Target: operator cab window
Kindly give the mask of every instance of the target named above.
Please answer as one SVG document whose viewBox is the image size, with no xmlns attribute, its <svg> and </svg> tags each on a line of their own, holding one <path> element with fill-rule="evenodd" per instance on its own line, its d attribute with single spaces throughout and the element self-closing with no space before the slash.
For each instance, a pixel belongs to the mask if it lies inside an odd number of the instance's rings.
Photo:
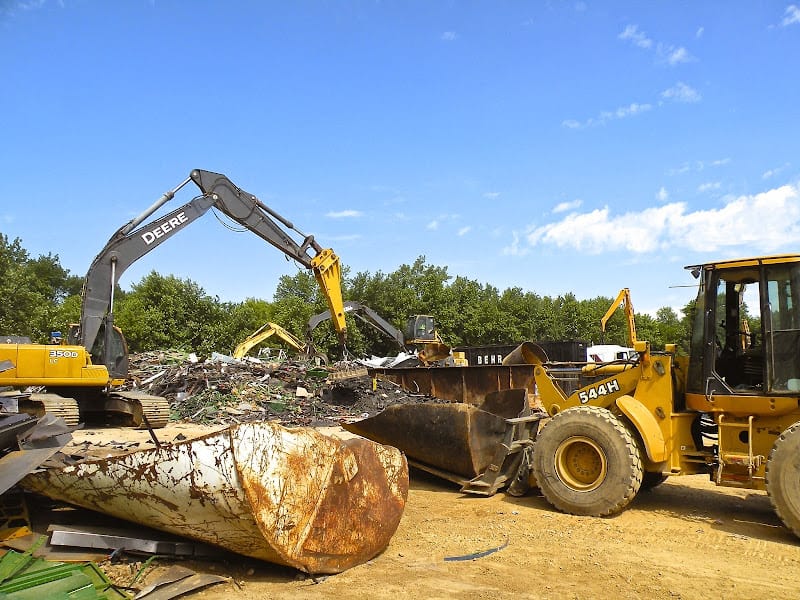
<svg viewBox="0 0 800 600">
<path fill-rule="evenodd" d="M 776 392 L 800 392 L 800 265 L 796 264 L 775 265 L 767 268 L 766 294 L 763 318 L 768 354 L 767 368 L 768 376 L 768 390 Z"/>
<path fill-rule="evenodd" d="M 706 355 L 712 367 L 709 379 L 710 391 L 738 394 L 783 394 L 800 392 L 800 262 L 735 269 L 719 269 L 711 279 L 711 286 L 716 292 L 711 301 L 707 315 L 713 321 L 707 321 L 706 338 L 714 350 Z"/>
<path fill-rule="evenodd" d="M 764 373 L 764 363 L 762 341 L 760 329 L 759 308 L 760 286 L 758 269 L 754 268 L 732 270 L 720 271 L 716 283 L 715 303 L 713 309 L 713 342 L 714 346 L 713 361 L 713 371 L 716 379 L 724 383 L 724 388 L 719 390 L 729 393 L 753 393 L 763 389 Z"/>
</svg>

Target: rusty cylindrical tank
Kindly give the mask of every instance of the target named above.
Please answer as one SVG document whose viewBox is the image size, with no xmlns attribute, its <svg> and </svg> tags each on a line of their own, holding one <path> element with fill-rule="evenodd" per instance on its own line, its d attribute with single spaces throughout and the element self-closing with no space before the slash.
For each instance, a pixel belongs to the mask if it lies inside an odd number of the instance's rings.
<svg viewBox="0 0 800 600">
<path fill-rule="evenodd" d="M 341 440 L 308 428 L 286 428 L 270 422 L 244 423 L 196 439 L 59 468 L 52 468 L 26 476 L 23 487 L 56 499 L 189 538 L 216 545 L 239 554 L 293 567 L 312 574 L 337 573 L 373 558 L 387 546 L 400 521 L 408 492 L 408 470 L 405 457 L 396 449 L 361 439 Z"/>
</svg>

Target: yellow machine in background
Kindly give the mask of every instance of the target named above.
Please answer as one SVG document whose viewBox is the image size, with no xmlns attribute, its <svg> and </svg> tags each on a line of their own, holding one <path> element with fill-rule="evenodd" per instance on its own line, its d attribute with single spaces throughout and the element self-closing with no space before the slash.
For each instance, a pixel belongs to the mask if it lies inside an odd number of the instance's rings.
<svg viewBox="0 0 800 600">
<path fill-rule="evenodd" d="M 417 357 L 423 365 L 429 366 L 435 363 L 451 363 L 457 366 L 466 366 L 466 360 L 461 352 L 452 354 L 450 346 L 444 343 L 437 330 L 434 317 L 429 315 L 414 315 L 407 318 L 405 332 L 401 331 L 368 306 L 356 301 L 346 301 L 343 306 L 344 312 L 351 314 L 392 340 L 404 351 L 417 353 Z M 330 318 L 330 311 L 325 311 L 310 318 L 306 328 L 307 344 L 311 344 L 312 332 L 321 322 Z"/>
<path fill-rule="evenodd" d="M 631 300 L 630 292 L 629 288 L 623 288 L 618 295 L 605 314 L 601 319 L 601 341 L 604 337 L 607 322 L 622 304 L 627 324 L 628 332 L 628 341 L 631 347 L 636 343 L 637 337 L 634 316 L 634 311 Z"/>
<path fill-rule="evenodd" d="M 237 359 L 241 359 L 247 355 L 251 350 L 266 340 L 274 335 L 286 342 L 291 347 L 300 354 L 310 358 L 313 356 L 319 357 L 323 364 L 327 364 L 327 357 L 323 354 L 315 352 L 310 344 L 302 341 L 286 329 L 275 323 L 267 322 L 237 346 L 233 353 L 233 357 Z"/>
<path fill-rule="evenodd" d="M 426 365 L 446 360 L 451 357 L 451 347 L 444 343 L 437 330 L 434 317 L 430 315 L 413 315 L 407 319 L 405 334 L 405 344 L 418 347 L 418 357 L 421 362 Z"/>
</svg>

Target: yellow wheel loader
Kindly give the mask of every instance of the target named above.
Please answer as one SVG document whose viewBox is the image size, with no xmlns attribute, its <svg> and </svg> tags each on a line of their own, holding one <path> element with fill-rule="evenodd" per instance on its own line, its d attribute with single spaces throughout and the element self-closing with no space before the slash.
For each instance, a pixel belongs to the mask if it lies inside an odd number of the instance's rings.
<svg viewBox="0 0 800 600">
<path fill-rule="evenodd" d="M 90 266 L 84 282 L 80 324 L 72 327 L 65 345 L 24 344 L 16 340 L 0 344 L 0 386 L 45 388 L 45 394 L 24 395 L 13 400 L 20 409 L 36 413 L 57 412 L 72 424 L 83 418 L 98 414 L 107 417 L 114 416 L 126 424 L 144 427 L 162 427 L 169 419 L 169 405 L 165 399 L 137 392 L 124 392 L 114 389 L 125 381 L 128 371 L 128 347 L 122 332 L 113 324 L 114 290 L 123 272 L 134 262 L 213 209 L 224 214 L 314 273 L 316 279 L 326 297 L 340 341 L 344 344 L 346 329 L 341 288 L 341 271 L 339 257 L 330 249 L 323 249 L 312 236 L 303 234 L 289 221 L 264 204 L 255 196 L 239 188 L 224 175 L 197 169 L 173 190 L 165 193 L 145 211 L 115 232 Z M 190 181 L 196 184 L 202 193 L 174 211 L 148 222 L 149 218 Z"/>
<path fill-rule="evenodd" d="M 723 261 L 687 267 L 699 281 L 689 356 L 679 356 L 675 344 L 667 344 L 664 351 L 654 352 L 647 341 L 635 340 L 636 358 L 605 363 L 567 364 L 535 360 L 537 364 L 490 367 L 467 367 L 457 381 L 445 369 L 389 374 L 408 388 L 431 392 L 446 390 L 451 397 L 474 398 L 475 394 L 520 387 L 543 409 L 539 427 L 517 434 L 521 417 L 505 418 L 507 436 L 498 443 L 490 442 L 490 435 L 470 430 L 468 446 L 493 443 L 497 454 L 476 481 L 494 468 L 504 481 L 536 485 L 555 508 L 576 515 L 608 516 L 625 508 L 642 488 L 654 487 L 670 476 L 706 474 L 718 485 L 766 491 L 777 514 L 789 529 L 800 537 L 800 254 Z M 404 423 L 395 418 L 390 427 L 375 426 L 384 444 L 407 435 L 415 420 L 412 414 Z M 447 431 L 438 431 L 440 447 L 454 437 L 463 439 L 464 422 L 455 427 L 451 421 Z M 412 455 L 412 449 L 400 447 L 422 464 L 433 464 L 436 452 Z M 522 443 L 524 459 L 512 462 L 503 458 Z M 367 420 L 353 425 L 369 438 L 373 428 Z M 469 478 L 460 477 L 464 491 L 472 491 Z"/>
</svg>

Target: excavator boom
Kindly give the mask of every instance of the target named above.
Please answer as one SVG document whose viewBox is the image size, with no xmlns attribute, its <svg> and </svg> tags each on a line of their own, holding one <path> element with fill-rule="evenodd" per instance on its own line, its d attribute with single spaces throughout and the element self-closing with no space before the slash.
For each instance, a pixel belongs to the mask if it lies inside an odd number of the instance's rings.
<svg viewBox="0 0 800 600">
<path fill-rule="evenodd" d="M 605 314 L 601 319 L 601 331 L 604 336 L 607 322 L 619 307 L 624 304 L 624 312 L 628 327 L 628 335 L 630 346 L 635 346 L 637 339 L 634 316 L 634 310 L 631 301 L 630 288 L 623 288 L 618 295 Z"/>
<path fill-rule="evenodd" d="M 71 334 L 70 342 L 82 345 L 107 367 L 112 377 L 124 377 L 126 370 L 125 350 L 118 347 L 116 352 L 112 352 L 114 288 L 124 271 L 133 263 L 206 213 L 210 208 L 215 208 L 257 235 L 306 268 L 312 270 L 328 302 L 334 326 L 343 344 L 346 334 L 346 327 L 341 288 L 341 268 L 338 256 L 330 249 L 323 249 L 312 236 L 303 234 L 287 219 L 265 205 L 255 196 L 238 187 L 222 174 L 196 169 L 180 185 L 166 193 L 143 213 L 119 229 L 111 238 L 94 260 L 87 273 L 84 286 L 81 320 L 78 331 Z M 175 193 L 192 180 L 201 191 L 201 195 L 168 214 L 150 222 L 145 222 L 153 213 L 174 197 Z M 303 238 L 296 242 L 291 232 Z M 102 339 L 97 339 L 102 331 Z"/>
</svg>

